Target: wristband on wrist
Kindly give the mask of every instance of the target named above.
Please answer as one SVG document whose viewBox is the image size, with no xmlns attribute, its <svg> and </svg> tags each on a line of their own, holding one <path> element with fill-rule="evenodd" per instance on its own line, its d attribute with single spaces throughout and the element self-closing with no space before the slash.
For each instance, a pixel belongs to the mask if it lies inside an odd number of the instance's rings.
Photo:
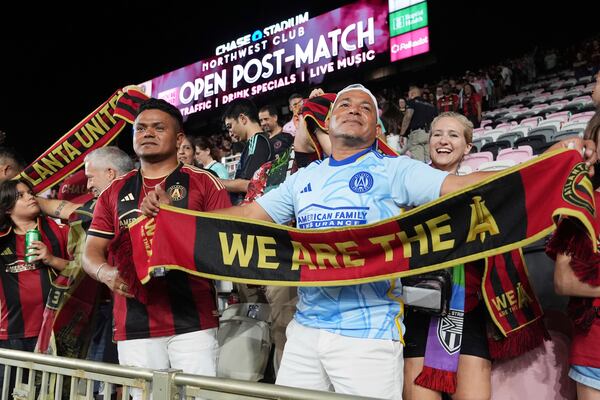
<svg viewBox="0 0 600 400">
<path fill-rule="evenodd" d="M 100 265 L 97 269 L 95 274 L 97 282 L 98 281 L 100 281 L 99 275 L 100 271 L 104 266 L 109 265 L 105 262 L 101 264 Z"/>
</svg>

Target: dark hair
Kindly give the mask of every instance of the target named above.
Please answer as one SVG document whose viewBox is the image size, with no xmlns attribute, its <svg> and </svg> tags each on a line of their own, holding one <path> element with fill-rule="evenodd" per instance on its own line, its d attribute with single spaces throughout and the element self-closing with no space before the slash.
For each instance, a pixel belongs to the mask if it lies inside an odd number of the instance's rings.
<svg viewBox="0 0 600 400">
<path fill-rule="evenodd" d="M 166 101 L 162 99 L 151 98 L 141 103 L 137 115 L 141 114 L 143 111 L 156 109 L 165 112 L 173 117 L 177 124 L 176 128 L 178 132 L 183 132 L 183 119 L 182 115 L 176 107 Z"/>
<path fill-rule="evenodd" d="M 194 147 L 198 147 L 202 150 L 210 149 L 210 156 L 215 160 L 219 160 L 219 152 L 215 144 L 208 138 L 204 136 L 199 136 L 194 139 L 193 143 Z"/>
<path fill-rule="evenodd" d="M 247 117 L 253 122 L 258 123 L 258 113 L 256 105 L 250 100 L 242 98 L 234 100 L 226 110 L 223 115 L 223 120 L 228 119 L 238 119 L 241 114 L 243 114 Z"/>
<path fill-rule="evenodd" d="M 276 108 L 274 105 L 268 104 L 260 108 L 259 113 L 262 112 L 268 112 L 270 116 L 273 116 L 278 117 L 278 113 Z"/>
<path fill-rule="evenodd" d="M 31 190 L 33 190 L 33 186 L 29 181 L 23 180 L 8 180 L 0 183 L 0 230 L 4 231 L 13 225 L 12 220 L 7 212 L 11 211 L 14 207 L 18 198 L 17 184 L 21 183 L 24 184 Z"/>
<path fill-rule="evenodd" d="M 297 98 L 303 99 L 303 97 L 301 94 L 297 93 L 294 93 L 289 97 L 288 102 L 289 103 L 293 102 L 291 101 Z"/>
<path fill-rule="evenodd" d="M 25 165 L 23 158 L 18 154 L 14 148 L 10 147 L 0 146 L 0 164 L 12 164 L 17 171 L 19 171 L 23 169 Z"/>
</svg>

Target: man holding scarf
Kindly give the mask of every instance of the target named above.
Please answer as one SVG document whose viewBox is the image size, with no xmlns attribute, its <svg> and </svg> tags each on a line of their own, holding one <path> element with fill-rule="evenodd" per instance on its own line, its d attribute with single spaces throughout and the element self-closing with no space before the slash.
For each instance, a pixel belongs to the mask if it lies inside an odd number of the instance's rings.
<svg viewBox="0 0 600 400">
<path fill-rule="evenodd" d="M 251 204 L 217 211 L 224 214 L 284 223 L 295 217 L 299 228 L 309 229 L 373 223 L 397 215 L 403 207 L 420 205 L 481 180 L 487 173 L 476 173 L 465 176 L 454 176 L 407 157 L 385 157 L 378 152 L 376 138 L 381 129 L 377 124 L 377 102 L 372 93 L 362 85 L 354 84 L 347 87 L 339 92 L 333 105 L 328 126 L 332 147 L 332 156 L 323 161 L 317 161 L 288 178 L 283 184 Z M 365 284 L 334 287 L 299 287 L 299 300 L 295 317 L 287 329 L 287 341 L 276 384 L 390 399 L 401 399 L 403 382 L 403 304 L 400 296 L 402 292 L 399 279 Z M 156 216 L 160 203 L 168 201 L 163 190 L 148 193 L 142 208 L 147 215 Z M 592 143 L 587 156 L 595 160 L 595 148 Z M 580 139 L 575 144 L 582 147 Z"/>
</svg>

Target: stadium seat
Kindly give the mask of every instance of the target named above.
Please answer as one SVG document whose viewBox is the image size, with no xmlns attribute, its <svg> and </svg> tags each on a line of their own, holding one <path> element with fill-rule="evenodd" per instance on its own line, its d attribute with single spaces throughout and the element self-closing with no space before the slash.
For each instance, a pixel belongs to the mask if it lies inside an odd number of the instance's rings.
<svg viewBox="0 0 600 400">
<path fill-rule="evenodd" d="M 497 140 L 498 141 L 506 140 L 510 142 L 512 146 L 517 139 L 525 136 L 522 131 L 512 131 L 507 133 L 506 133 L 499 136 Z"/>
<path fill-rule="evenodd" d="M 485 119 L 481 121 L 480 126 L 481 129 L 485 128 L 487 125 L 491 125 L 493 122 L 493 120 L 489 119 Z"/>
<path fill-rule="evenodd" d="M 565 122 L 568 121 L 571 115 L 571 111 L 561 111 L 549 114 L 546 115 L 545 120 L 556 120 L 561 122 Z"/>
<path fill-rule="evenodd" d="M 479 165 L 485 162 L 493 161 L 493 154 L 490 152 L 479 152 L 477 153 L 472 153 L 465 156 L 461 162 L 461 167 L 468 167 L 472 170 L 476 170 Z"/>
<path fill-rule="evenodd" d="M 585 84 L 593 82 L 594 78 L 593 74 L 588 76 L 585 76 L 578 79 L 577 83 L 581 84 Z"/>
<path fill-rule="evenodd" d="M 493 129 L 498 130 L 504 130 L 504 132 L 508 132 L 510 129 L 519 124 L 515 121 L 511 121 L 511 122 L 502 123 L 498 125 Z M 486 134 L 489 135 L 489 132 Z"/>
<path fill-rule="evenodd" d="M 573 130 L 561 131 L 557 132 L 553 137 L 553 140 L 559 141 L 573 137 L 578 137 L 583 138 L 584 131 L 580 130 L 572 129 Z"/>
<path fill-rule="evenodd" d="M 591 111 L 595 110 L 595 106 L 592 99 L 590 95 L 584 95 L 586 96 L 576 97 L 562 108 L 565 110 L 570 110 L 574 112 L 574 113 L 578 112 Z"/>
<path fill-rule="evenodd" d="M 521 134 L 520 138 L 521 137 L 523 137 L 527 136 L 531 128 L 527 126 L 520 126 L 520 125 L 518 126 L 513 128 L 509 133 L 511 133 L 516 132 Z"/>
<path fill-rule="evenodd" d="M 583 94 L 583 90 L 581 89 L 571 89 L 566 93 L 565 97 L 566 99 L 571 100 L 582 95 Z"/>
<path fill-rule="evenodd" d="M 473 130 L 473 137 L 476 138 L 483 136 L 486 131 L 484 128 L 477 128 Z"/>
<path fill-rule="evenodd" d="M 540 149 L 544 148 L 546 144 L 546 137 L 543 135 L 529 135 L 526 137 L 520 138 L 516 140 L 514 146 L 519 147 L 525 145 L 531 146 L 534 155 L 541 154 Z"/>
<path fill-rule="evenodd" d="M 507 140 L 497 140 L 497 141 L 483 145 L 481 149 L 482 152 L 491 152 L 493 155 L 494 159 L 495 159 L 500 149 L 511 148 L 512 146 L 511 142 Z"/>
<path fill-rule="evenodd" d="M 556 143 L 558 142 L 554 141 L 550 141 L 552 142 L 547 142 L 543 145 L 536 149 L 534 147 L 534 155 L 538 155 L 541 154 Z"/>
<path fill-rule="evenodd" d="M 589 122 L 595 113 L 595 111 L 586 111 L 588 112 L 583 112 L 576 114 L 574 114 L 570 117 L 569 122 L 585 122 L 585 123 Z"/>
<path fill-rule="evenodd" d="M 457 171 L 457 175 L 467 175 L 473 172 L 473 170 L 470 166 L 464 165 L 463 166 L 462 164 L 462 162 Z"/>
<path fill-rule="evenodd" d="M 574 121 L 572 120 L 562 125 L 560 132 L 561 131 L 572 130 L 580 130 L 584 131 L 587 126 L 588 122 L 586 121 Z"/>
<path fill-rule="evenodd" d="M 533 147 L 526 145 L 522 145 L 517 148 L 503 149 L 500 150 L 496 158 L 497 161 L 508 159 L 513 160 L 517 164 L 528 160 L 533 157 Z"/>
<path fill-rule="evenodd" d="M 473 139 L 472 145 L 473 143 L 473 148 L 477 150 L 475 151 L 480 151 L 482 146 L 488 142 L 490 141 L 489 138 L 484 137 L 480 137 L 480 138 Z"/>
<path fill-rule="evenodd" d="M 559 130 L 556 126 L 556 124 L 550 124 L 545 126 L 541 126 L 541 125 L 536 128 L 533 129 L 528 132 L 528 137 L 531 136 L 538 135 L 542 135 L 546 138 L 546 142 L 550 141 L 554 135 Z M 552 121 L 547 121 L 550 122 L 554 122 Z"/>
<path fill-rule="evenodd" d="M 498 160 L 487 162 L 480 164 L 477 170 L 480 171 L 497 171 L 505 169 L 513 166 L 517 164 L 516 163 L 515 161 L 511 159 L 506 159 L 502 160 Z"/>
<path fill-rule="evenodd" d="M 537 127 L 539 123 L 542 119 L 542 117 L 536 116 L 538 117 L 533 117 L 527 118 L 521 121 L 519 125 L 528 127 L 533 128 Z"/>
</svg>

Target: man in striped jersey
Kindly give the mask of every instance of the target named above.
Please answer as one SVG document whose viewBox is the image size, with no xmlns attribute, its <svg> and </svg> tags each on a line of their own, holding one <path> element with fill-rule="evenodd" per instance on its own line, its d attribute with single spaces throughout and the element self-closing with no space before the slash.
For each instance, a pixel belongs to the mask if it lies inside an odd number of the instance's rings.
<svg viewBox="0 0 600 400">
<path fill-rule="evenodd" d="M 215 290 L 212 281 L 176 271 L 170 271 L 162 277 L 155 277 L 144 287 L 147 295 L 145 301 L 132 295 L 133 290 L 108 256 L 109 245 L 115 236 L 140 214 L 140 204 L 147 193 L 160 187 L 167 192 L 174 206 L 201 211 L 208 211 L 231 205 L 227 192 L 219 180 L 207 172 L 178 162 L 177 149 L 183 138 L 183 121 L 178 109 L 163 100 L 149 99 L 141 105 L 134 125 L 133 146 L 142 167 L 116 179 L 99 197 L 88 233 L 84 255 L 84 268 L 88 274 L 107 285 L 114 292 L 114 339 L 117 343 L 120 364 L 156 369 L 174 368 L 189 373 L 215 377 L 218 345 L 216 334 L 218 319 Z M 141 397 L 141 392 L 136 391 L 132 394 L 135 400 Z"/>
</svg>

